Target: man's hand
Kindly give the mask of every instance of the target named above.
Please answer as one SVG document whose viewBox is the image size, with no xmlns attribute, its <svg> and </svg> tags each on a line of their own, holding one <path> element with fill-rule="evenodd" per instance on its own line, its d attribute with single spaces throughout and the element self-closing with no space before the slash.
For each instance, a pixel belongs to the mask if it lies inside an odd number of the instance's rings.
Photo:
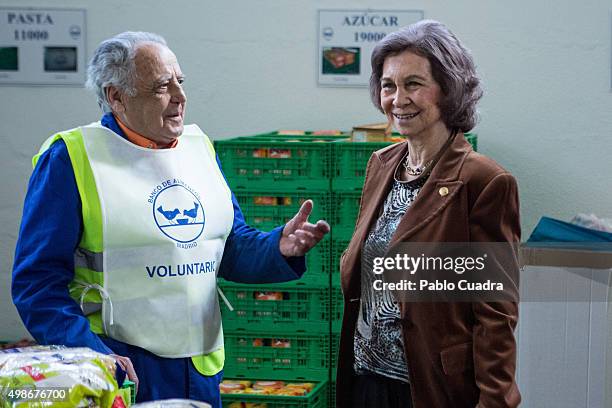
<svg viewBox="0 0 612 408">
<path fill-rule="evenodd" d="M 129 380 L 135 383 L 135 389 L 137 393 L 138 389 L 139 381 L 132 363 L 128 357 L 119 356 L 114 354 L 109 355 L 114 358 L 117 363 L 126 373 Z"/>
<path fill-rule="evenodd" d="M 330 230 L 330 226 L 324 220 L 320 220 L 315 224 L 308 223 L 308 217 L 312 211 L 313 205 L 312 200 L 306 200 L 302 205 L 298 212 L 285 226 L 283 230 L 279 245 L 281 254 L 286 257 L 303 256 L 323 238 Z"/>
</svg>

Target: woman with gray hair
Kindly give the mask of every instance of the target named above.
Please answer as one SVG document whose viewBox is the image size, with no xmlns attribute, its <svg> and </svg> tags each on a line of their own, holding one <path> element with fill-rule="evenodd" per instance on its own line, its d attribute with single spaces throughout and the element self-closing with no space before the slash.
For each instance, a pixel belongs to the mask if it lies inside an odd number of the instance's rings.
<svg viewBox="0 0 612 408">
<path fill-rule="evenodd" d="M 338 363 L 336 397 L 338 407 L 411 407 L 420 408 L 515 407 L 521 402 L 515 379 L 516 344 L 513 332 L 519 318 L 517 301 L 486 302 L 477 298 L 467 302 L 409 302 L 388 290 L 376 290 L 375 281 L 382 278 L 374 272 L 375 260 L 399 252 L 399 243 L 455 242 L 520 242 L 518 189 L 514 177 L 492 160 L 474 152 L 463 136 L 476 125 L 476 105 L 482 94 L 473 59 L 469 52 L 443 24 L 427 19 L 388 35 L 373 49 L 370 94 L 374 104 L 388 119 L 388 123 L 407 140 L 375 152 L 368 163 L 360 210 L 353 236 L 341 260 L 341 281 L 345 302 Z M 503 267 L 514 271 L 518 266 L 514 260 Z"/>
</svg>

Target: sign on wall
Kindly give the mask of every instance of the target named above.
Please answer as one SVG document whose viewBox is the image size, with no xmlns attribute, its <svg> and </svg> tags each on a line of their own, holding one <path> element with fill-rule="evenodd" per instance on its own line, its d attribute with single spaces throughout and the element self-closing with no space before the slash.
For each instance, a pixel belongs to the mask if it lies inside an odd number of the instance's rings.
<svg viewBox="0 0 612 408">
<path fill-rule="evenodd" d="M 370 59 L 371 53 L 375 45 L 387 34 L 423 19 L 424 15 L 423 11 L 417 10 L 404 10 L 400 11 L 388 10 L 319 10 L 318 45 L 318 84 L 323 85 L 346 86 L 367 86 L 371 72 Z"/>
<path fill-rule="evenodd" d="M 83 85 L 85 80 L 86 62 L 85 36 L 86 28 L 86 11 L 81 9 L 7 8 L 3 6 L 0 10 L 0 84 L 20 85 Z"/>
</svg>

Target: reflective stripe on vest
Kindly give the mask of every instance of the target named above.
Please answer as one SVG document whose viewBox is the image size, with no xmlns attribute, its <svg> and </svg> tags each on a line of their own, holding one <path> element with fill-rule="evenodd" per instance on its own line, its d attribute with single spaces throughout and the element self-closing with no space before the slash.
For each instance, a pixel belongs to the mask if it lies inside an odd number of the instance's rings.
<svg viewBox="0 0 612 408">
<path fill-rule="evenodd" d="M 90 323 L 91 330 L 97 334 L 104 334 L 101 315 L 102 299 L 99 292 L 95 290 L 89 290 L 82 297 L 84 284 L 88 285 L 95 284 L 103 286 L 103 280 L 102 249 L 103 245 L 102 228 L 102 217 L 97 189 L 84 145 L 81 130 L 77 128 L 55 134 L 45 141 L 37 155 L 33 159 L 33 165 L 35 166 L 41 154 L 60 138 L 65 141 L 71 162 L 81 202 L 83 225 L 83 231 L 79 245 L 75 253 L 75 278 L 69 285 L 70 296 L 81 306 Z M 208 375 L 216 374 L 223 368 L 224 360 L 224 349 L 222 348 L 211 353 L 192 357 L 194 365 L 201 374 Z M 208 148 L 214 158 L 214 149 L 211 142 L 206 138 Z"/>
</svg>

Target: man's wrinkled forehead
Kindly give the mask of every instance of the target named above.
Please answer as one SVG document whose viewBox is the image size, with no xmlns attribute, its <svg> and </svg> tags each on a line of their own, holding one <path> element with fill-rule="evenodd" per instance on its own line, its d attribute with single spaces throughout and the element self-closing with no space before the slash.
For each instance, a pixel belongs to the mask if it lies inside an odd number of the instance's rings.
<svg viewBox="0 0 612 408">
<path fill-rule="evenodd" d="M 150 42 L 139 44 L 135 50 L 134 63 L 136 68 L 137 76 L 141 79 L 149 78 L 152 80 L 157 80 L 163 76 L 180 75 L 180 70 L 177 59 L 173 52 L 167 47 L 161 44 Z"/>
</svg>

